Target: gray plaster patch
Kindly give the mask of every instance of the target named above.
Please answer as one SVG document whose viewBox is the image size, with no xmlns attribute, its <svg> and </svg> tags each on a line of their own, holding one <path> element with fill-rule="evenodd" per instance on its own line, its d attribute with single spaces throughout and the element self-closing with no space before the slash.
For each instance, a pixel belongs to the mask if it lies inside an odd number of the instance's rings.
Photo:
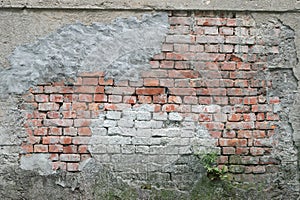
<svg viewBox="0 0 300 200">
<path fill-rule="evenodd" d="M 49 155 L 47 154 L 31 154 L 33 155 L 23 156 L 21 157 L 20 162 L 20 168 L 26 170 L 32 170 L 36 171 L 41 175 L 46 175 L 53 174 L 54 172 L 52 169 L 52 163 L 50 159 L 49 161 Z"/>
<path fill-rule="evenodd" d="M 150 68 L 149 61 L 152 56 L 160 52 L 161 48 L 161 44 L 168 30 L 168 21 L 166 12 L 150 15 L 145 15 L 139 20 L 135 17 L 124 19 L 117 19 L 113 23 L 108 25 L 97 23 L 87 26 L 80 23 L 65 26 L 53 33 L 32 43 L 17 47 L 9 59 L 12 68 L 0 72 L 1 78 L 0 93 L 15 93 L 19 94 L 25 92 L 30 87 L 34 86 L 38 83 L 58 80 L 66 78 L 75 78 L 78 72 L 106 71 L 106 77 L 113 77 L 117 80 L 137 80 L 139 71 Z"/>
<path fill-rule="evenodd" d="M 190 120 L 191 116 L 180 113 L 171 113 L 163 112 L 167 116 L 161 119 L 153 116 L 156 114 L 152 105 L 145 104 L 138 107 L 123 110 L 122 112 L 118 112 L 118 117 L 112 118 L 113 111 L 104 111 L 100 114 L 98 119 L 94 120 L 91 126 L 92 134 L 89 144 L 89 151 L 96 162 L 105 166 L 110 169 L 111 173 L 125 181 L 132 186 L 138 186 L 145 182 L 159 183 L 160 187 L 165 188 L 172 184 L 178 189 L 182 189 L 179 183 L 180 181 L 173 177 L 179 176 L 187 181 L 186 186 L 191 185 L 198 180 L 198 175 L 202 175 L 200 163 L 193 154 L 214 151 L 221 151 L 215 144 L 217 139 L 212 138 L 208 130 L 204 127 L 200 126 L 197 120 L 193 121 Z M 187 122 L 194 125 L 186 127 Z M 157 173 L 157 178 L 150 179 Z M 174 178 L 173 183 L 171 176 Z M 187 177 L 193 176 L 192 179 Z"/>
</svg>

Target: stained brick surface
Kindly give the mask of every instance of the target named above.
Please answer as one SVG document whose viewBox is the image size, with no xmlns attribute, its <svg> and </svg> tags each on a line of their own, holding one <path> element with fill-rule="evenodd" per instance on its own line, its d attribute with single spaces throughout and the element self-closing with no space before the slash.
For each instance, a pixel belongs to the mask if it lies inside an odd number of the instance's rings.
<svg viewBox="0 0 300 200">
<path fill-rule="evenodd" d="M 220 148 L 219 164 L 229 165 L 231 173 L 267 173 L 266 165 L 276 165 L 275 159 L 267 161 L 263 157 L 272 153 L 272 145 L 276 143 L 272 137 L 276 128 L 276 124 L 280 119 L 278 115 L 273 112 L 274 106 L 280 104 L 280 100 L 277 96 L 267 97 L 266 90 L 272 88 L 272 82 L 261 76 L 265 71 L 266 57 L 259 53 L 264 44 L 254 36 L 255 26 L 251 18 L 236 18 L 232 16 L 222 17 L 211 17 L 198 14 L 194 16 L 184 16 L 180 17 L 169 15 L 170 30 L 162 46 L 162 52 L 154 57 L 150 62 L 152 69 L 141 72 L 141 80 L 136 82 L 105 79 L 105 72 L 82 73 L 78 75 L 77 82 L 73 85 L 61 83 L 53 83 L 38 86 L 35 90 L 31 89 L 24 97 L 23 109 L 25 113 L 28 139 L 22 146 L 23 150 L 29 154 L 34 153 L 51 153 L 54 170 L 61 169 L 73 172 L 78 171 L 80 162 L 91 156 L 88 147 L 93 133 L 90 128 L 92 121 L 99 118 L 99 114 L 105 113 L 106 117 L 101 134 L 106 135 L 101 142 L 106 146 L 96 151 L 116 155 L 132 151 L 124 149 L 126 145 L 134 147 L 136 153 L 146 152 L 148 154 L 156 151 L 151 145 L 160 144 L 159 138 L 150 136 L 151 140 L 146 138 L 147 132 L 143 132 L 143 137 L 132 137 L 135 133 L 126 131 L 120 132 L 118 127 L 127 128 L 134 127 L 138 129 L 161 129 L 166 121 L 188 121 L 187 115 L 193 122 L 209 131 L 211 138 L 217 139 L 215 146 Z M 178 151 L 174 152 L 163 149 L 169 154 L 178 154 L 185 152 L 183 148 L 192 143 L 192 139 L 182 136 L 181 140 L 174 140 L 174 145 L 183 147 Z M 151 105 L 151 109 L 132 116 L 131 121 L 125 110 L 133 109 L 146 104 Z M 266 53 L 277 54 L 278 44 L 273 44 Z M 162 131 L 160 137 L 166 137 Z"/>
</svg>

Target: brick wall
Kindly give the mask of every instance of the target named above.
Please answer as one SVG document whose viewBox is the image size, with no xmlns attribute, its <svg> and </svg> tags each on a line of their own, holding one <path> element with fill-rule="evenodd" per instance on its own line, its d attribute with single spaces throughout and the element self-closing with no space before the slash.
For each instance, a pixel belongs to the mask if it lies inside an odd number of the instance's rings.
<svg viewBox="0 0 300 200">
<path fill-rule="evenodd" d="M 23 96 L 24 102 L 22 106 L 26 120 L 27 139 L 22 145 L 22 156 L 33 154 L 49 154 L 54 170 L 61 169 L 73 172 L 79 171 L 81 163 L 89 157 L 97 157 L 99 161 L 111 167 L 115 171 L 123 174 L 127 172 L 138 173 L 146 171 L 156 173 L 168 182 L 185 173 L 177 164 L 177 170 L 170 178 L 170 171 L 165 170 L 166 164 L 175 162 L 184 156 L 191 155 L 196 151 L 213 148 L 219 152 L 219 165 L 228 165 L 230 172 L 237 174 L 252 174 L 272 172 L 280 162 L 272 156 L 272 149 L 277 142 L 274 136 L 280 118 L 275 109 L 280 105 L 280 97 L 267 95 L 272 88 L 272 78 L 268 77 L 268 56 L 276 56 L 279 52 L 279 41 L 266 44 L 262 38 L 258 36 L 254 20 L 249 15 L 241 14 L 222 13 L 218 15 L 205 12 L 170 12 L 169 17 L 170 28 L 163 44 L 161 53 L 154 56 L 150 63 L 152 68 L 146 71 L 137 72 L 140 76 L 139 81 L 132 81 L 107 79 L 104 71 L 78 74 L 77 81 L 44 83 L 32 88 Z M 279 36 L 281 28 L 275 27 L 272 31 L 274 38 Z M 184 161 L 181 166 L 188 165 Z"/>
</svg>

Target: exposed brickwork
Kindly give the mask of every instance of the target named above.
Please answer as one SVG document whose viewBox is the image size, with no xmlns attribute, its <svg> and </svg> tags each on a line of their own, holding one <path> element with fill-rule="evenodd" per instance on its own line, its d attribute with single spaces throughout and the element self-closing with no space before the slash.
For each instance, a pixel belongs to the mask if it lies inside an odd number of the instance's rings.
<svg viewBox="0 0 300 200">
<path fill-rule="evenodd" d="M 263 76 L 267 70 L 267 54 L 278 54 L 278 42 L 268 47 L 256 35 L 255 23 L 252 18 L 247 15 L 236 16 L 231 14 L 218 17 L 196 12 L 191 16 L 188 12 L 170 13 L 169 21 L 170 30 L 162 47 L 162 52 L 154 57 L 150 63 L 152 70 L 141 72 L 141 79 L 137 81 L 120 81 L 105 78 L 105 72 L 82 73 L 78 75 L 77 82 L 65 84 L 61 82 L 39 85 L 24 96 L 24 103 L 22 107 L 25 113 L 28 136 L 22 147 L 26 154 L 39 153 L 50 153 L 53 164 L 53 169 L 61 168 L 71 172 L 78 171 L 80 162 L 91 156 L 88 147 L 92 133 L 90 126 L 94 119 L 98 119 L 100 114 L 106 113 L 106 119 L 104 127 L 108 135 L 119 135 L 111 127 L 121 126 L 124 110 L 132 110 L 147 103 L 154 109 L 135 117 L 138 121 L 134 121 L 131 127 L 149 129 L 162 128 L 167 121 L 187 121 L 188 117 L 209 131 L 211 137 L 217 140 L 216 147 L 220 147 L 219 165 L 229 165 L 230 172 L 251 174 L 268 173 L 268 169 L 274 170 L 270 165 L 277 165 L 279 161 L 270 156 L 276 141 L 272 139 L 276 129 L 276 123 L 280 120 L 278 114 L 274 112 L 274 106 L 280 105 L 280 99 L 276 97 L 269 97 L 266 92 L 272 88 L 272 81 Z M 131 133 L 127 134 L 128 143 L 136 148 L 142 144 L 147 147 L 151 147 L 150 141 L 141 141 L 133 140 Z M 103 150 L 112 155 L 123 152 L 117 149 Z M 182 136 L 182 143 L 187 138 L 187 145 L 193 142 L 189 137 Z M 153 125 L 152 120 L 160 120 L 162 124 Z M 192 154 L 186 151 L 182 153 L 177 152 L 173 155 Z M 275 29 L 274 33 L 279 34 L 280 29 Z M 140 151 L 150 152 L 150 150 L 140 149 Z M 129 122 L 125 121 L 126 126 L 131 126 Z M 264 55 L 260 52 L 264 48 Z"/>
</svg>

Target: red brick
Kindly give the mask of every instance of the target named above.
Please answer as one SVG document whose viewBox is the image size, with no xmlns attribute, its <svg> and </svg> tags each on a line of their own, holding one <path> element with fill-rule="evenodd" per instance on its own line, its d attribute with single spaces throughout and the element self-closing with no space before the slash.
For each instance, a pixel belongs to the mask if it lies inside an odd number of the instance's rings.
<svg viewBox="0 0 300 200">
<path fill-rule="evenodd" d="M 174 95 L 191 95 L 195 96 L 196 94 L 196 90 L 193 88 L 169 88 L 169 94 Z"/>
<path fill-rule="evenodd" d="M 78 111 L 79 110 L 87 110 L 88 108 L 86 103 L 84 102 L 75 102 L 73 103 L 72 104 L 72 110 Z"/>
<path fill-rule="evenodd" d="M 60 155 L 60 159 L 61 161 L 72 162 L 79 162 L 80 160 L 80 155 L 78 154 L 62 154 Z"/>
<path fill-rule="evenodd" d="M 74 92 L 79 93 L 93 93 L 91 94 L 98 93 L 104 93 L 104 87 L 102 86 L 76 86 Z"/>
<path fill-rule="evenodd" d="M 74 127 L 85 127 L 90 126 L 91 122 L 91 120 L 89 119 L 75 119 L 74 122 Z"/>
<path fill-rule="evenodd" d="M 209 131 L 210 135 L 214 138 L 220 138 L 222 133 L 221 131 Z"/>
<path fill-rule="evenodd" d="M 156 88 L 152 87 L 154 88 L 137 88 L 136 90 L 136 94 L 141 95 L 155 95 L 164 94 L 165 92 L 165 88 Z"/>
<path fill-rule="evenodd" d="M 179 43 L 181 44 L 174 44 L 174 51 L 177 52 L 188 52 L 189 50 L 189 44 L 185 44 Z M 186 43 L 189 43 L 191 39 L 191 38 L 189 35 L 187 38 L 188 42 Z M 166 61 L 169 62 L 174 62 L 172 61 Z"/>
<path fill-rule="evenodd" d="M 163 87 L 174 87 L 174 80 L 172 79 L 160 79 L 160 86 Z"/>
<path fill-rule="evenodd" d="M 151 96 L 147 96 L 139 95 L 138 98 L 138 102 L 142 104 L 147 104 L 152 103 L 152 97 Z"/>
<path fill-rule="evenodd" d="M 113 85 L 114 84 L 114 80 L 112 79 L 103 78 L 99 78 L 99 82 L 98 80 L 99 85 Z"/>
<path fill-rule="evenodd" d="M 41 128 L 35 128 L 34 131 L 34 135 L 41 136 L 47 135 L 48 133 L 48 128 L 44 127 L 39 127 Z"/>
<path fill-rule="evenodd" d="M 79 151 L 77 151 L 77 146 L 75 145 L 66 145 L 68 146 L 64 146 L 63 149 L 63 153 L 68 154 L 75 154 Z"/>
<path fill-rule="evenodd" d="M 240 79 L 238 79 L 234 81 L 234 87 L 245 88 L 245 87 L 249 87 L 248 81 L 246 80 Z"/>
<path fill-rule="evenodd" d="M 249 153 L 249 148 L 241 147 L 236 147 L 236 154 L 239 155 L 248 155 Z"/>
<path fill-rule="evenodd" d="M 234 147 L 223 147 L 222 150 L 222 154 L 227 155 L 234 155 L 236 150 L 235 149 Z"/>
<path fill-rule="evenodd" d="M 72 142 L 72 137 L 68 136 L 62 136 L 58 139 L 60 140 L 60 144 L 71 144 Z"/>
<path fill-rule="evenodd" d="M 77 134 L 77 128 L 71 127 L 67 127 L 69 128 L 64 128 L 63 130 L 63 134 L 69 136 L 76 136 Z"/>
<path fill-rule="evenodd" d="M 137 98 L 134 96 L 124 96 L 123 99 L 123 103 L 131 104 L 135 104 L 137 102 Z"/>
<path fill-rule="evenodd" d="M 160 68 L 165 69 L 170 69 L 174 68 L 174 61 L 161 61 L 160 66 Z"/>
<path fill-rule="evenodd" d="M 67 171 L 74 172 L 79 171 L 79 163 L 67 163 Z"/>
<path fill-rule="evenodd" d="M 237 129 L 241 130 L 248 129 L 252 129 L 256 126 L 254 126 L 254 122 L 227 122 L 226 124 L 226 128 L 231 129 Z"/>
<path fill-rule="evenodd" d="M 26 153 L 32 153 L 33 151 L 33 145 L 31 144 L 27 144 L 23 143 L 21 146 L 22 150 Z"/>
<path fill-rule="evenodd" d="M 78 128 L 78 135 L 83 136 L 91 136 L 92 134 L 92 133 L 89 127 L 80 127 L 82 128 Z"/>
<path fill-rule="evenodd" d="M 251 155 L 256 156 L 260 155 L 264 155 L 264 148 L 255 147 L 251 147 L 250 150 Z"/>
<path fill-rule="evenodd" d="M 240 70 L 251 70 L 251 64 L 249 63 L 238 62 L 237 65 L 237 69 Z"/>
<path fill-rule="evenodd" d="M 175 69 L 181 69 L 179 70 L 187 69 L 191 69 L 191 65 L 190 62 L 182 61 L 176 61 L 175 64 Z"/>
<path fill-rule="evenodd" d="M 254 113 L 246 113 L 248 114 L 243 114 L 243 119 L 245 122 L 256 121 L 256 117 Z"/>
<path fill-rule="evenodd" d="M 192 96 L 185 96 L 183 100 L 184 103 L 189 104 L 198 104 L 198 97 Z"/>
<path fill-rule="evenodd" d="M 43 111 L 55 111 L 59 110 L 59 104 L 55 103 L 39 103 L 39 105 L 38 110 Z"/>
<path fill-rule="evenodd" d="M 211 96 L 217 95 L 218 96 L 225 96 L 226 94 L 226 89 L 222 88 L 200 88 L 196 90 L 196 94 L 198 95 Z"/>
<path fill-rule="evenodd" d="M 201 122 L 201 125 L 205 126 L 208 130 L 223 130 L 224 128 L 224 124 L 219 122 Z"/>
<path fill-rule="evenodd" d="M 89 145 L 79 145 L 78 148 L 78 153 L 82 154 L 83 153 L 89 153 L 88 146 Z"/>
<path fill-rule="evenodd" d="M 269 122 L 265 122 L 267 121 L 263 122 L 256 122 L 255 127 L 256 129 L 267 130 L 265 129 L 270 129 L 271 130 L 276 128 L 276 127 L 273 123 Z"/>
<path fill-rule="evenodd" d="M 50 127 L 49 130 L 49 135 L 62 135 L 62 128 L 56 127 Z"/>
<path fill-rule="evenodd" d="M 265 131 L 259 130 L 253 130 L 253 138 L 265 138 L 266 136 L 266 135 Z"/>
<path fill-rule="evenodd" d="M 159 86 L 159 79 L 150 78 L 146 78 L 145 80 L 144 78 L 144 86 Z"/>
<path fill-rule="evenodd" d="M 49 152 L 58 153 L 63 151 L 63 145 L 59 145 L 57 144 L 55 145 L 49 145 Z"/>
<path fill-rule="evenodd" d="M 77 117 L 75 116 L 77 116 L 75 111 L 62 111 L 61 113 L 64 119 L 73 119 Z"/>
<path fill-rule="evenodd" d="M 190 87 L 190 79 L 178 79 L 176 80 L 175 78 L 175 87 L 178 88 L 186 88 Z"/>
<path fill-rule="evenodd" d="M 98 85 L 98 78 L 93 78 L 85 77 L 83 78 L 82 79 L 82 84 L 85 85 Z"/>
<path fill-rule="evenodd" d="M 236 136 L 236 132 L 232 130 L 224 130 L 223 133 L 223 138 L 235 138 Z"/>
<path fill-rule="evenodd" d="M 245 97 L 243 102 L 244 102 L 245 105 L 253 105 L 257 104 L 257 97 Z"/>
<path fill-rule="evenodd" d="M 220 146 L 247 146 L 247 139 L 226 139 L 220 138 L 219 141 Z"/>
<path fill-rule="evenodd" d="M 49 96 L 44 94 L 39 94 L 35 95 L 35 101 L 40 103 L 44 102 L 42 103 L 46 102 L 49 102 Z"/>
<path fill-rule="evenodd" d="M 51 111 L 47 112 L 47 117 L 51 119 L 60 119 L 62 117 L 60 112 L 56 111 Z"/>
<path fill-rule="evenodd" d="M 59 162 L 52 162 L 52 169 L 55 170 L 60 170 L 58 169 L 62 170 L 66 170 L 66 163 L 64 162 L 57 161 Z"/>
<path fill-rule="evenodd" d="M 97 102 L 107 102 L 107 96 L 103 94 L 95 94 L 94 97 L 94 101 Z"/>
<path fill-rule="evenodd" d="M 25 128 L 32 127 L 41 127 L 42 125 L 42 119 L 28 119 L 24 125 Z"/>
<path fill-rule="evenodd" d="M 92 102 L 93 98 L 93 96 L 89 94 L 79 94 L 79 101 L 86 102 Z"/>
<path fill-rule="evenodd" d="M 212 114 L 199 114 L 199 121 L 202 122 L 209 122 L 213 121 L 213 117 Z"/>
<path fill-rule="evenodd" d="M 199 104 L 203 104 L 206 105 L 212 104 L 212 97 L 199 97 Z"/>
<path fill-rule="evenodd" d="M 90 138 L 91 137 L 75 137 L 72 139 L 72 143 L 77 145 L 80 144 L 89 144 Z"/>
<path fill-rule="evenodd" d="M 203 18 L 198 18 L 197 20 L 197 24 L 203 26 L 218 26 L 225 25 L 226 23 L 226 19 L 224 18 L 207 18 L 201 17 Z"/>
<path fill-rule="evenodd" d="M 227 105 L 228 103 L 228 97 L 225 97 L 213 96 L 214 102 L 215 104 L 222 105 Z"/>
<path fill-rule="evenodd" d="M 236 63 L 234 62 L 223 62 L 225 63 L 221 64 L 221 69 L 223 70 L 232 71 L 236 69 Z"/>
<path fill-rule="evenodd" d="M 252 131 L 248 130 L 238 130 L 238 138 L 252 138 Z"/>
<path fill-rule="evenodd" d="M 75 102 L 78 101 L 79 98 L 77 94 L 65 94 L 64 96 L 64 100 L 63 101 L 67 103 Z"/>
<path fill-rule="evenodd" d="M 69 127 L 73 125 L 73 120 L 71 119 L 44 119 L 44 125 L 47 126 L 54 126 Z"/>
<path fill-rule="evenodd" d="M 120 95 L 109 95 L 108 98 L 108 102 L 114 103 L 118 103 L 122 102 L 122 96 Z"/>
<path fill-rule="evenodd" d="M 179 106 L 175 104 L 164 104 L 162 108 L 162 111 L 169 112 L 170 112 L 178 110 Z"/>
<path fill-rule="evenodd" d="M 169 70 L 168 73 L 170 78 L 198 78 L 199 76 L 200 75 L 198 71 L 190 70 Z"/>
<path fill-rule="evenodd" d="M 35 94 L 39 93 L 43 93 L 44 91 L 44 87 L 42 86 L 36 86 L 31 88 L 30 87 L 29 92 Z"/>
<path fill-rule="evenodd" d="M 172 103 L 181 104 L 182 102 L 182 100 L 180 96 L 169 96 L 168 101 L 168 103 Z"/>
<path fill-rule="evenodd" d="M 59 154 L 55 153 L 51 153 L 49 157 L 50 160 L 53 161 L 58 161 L 59 159 Z"/>
<path fill-rule="evenodd" d="M 167 95 L 156 95 L 158 96 L 153 96 L 153 103 L 163 104 L 167 103 L 168 99 L 167 101 Z"/>
<path fill-rule="evenodd" d="M 66 111 L 67 110 L 71 110 L 72 108 L 72 103 L 63 103 L 63 104 L 60 109 L 61 110 Z M 74 102 L 75 104 L 78 102 Z"/>
<path fill-rule="evenodd" d="M 253 95 L 257 95 L 257 89 L 249 88 L 228 88 L 227 91 L 228 96 L 242 96 Z"/>
<path fill-rule="evenodd" d="M 58 144 L 59 142 L 59 136 L 46 136 L 48 137 L 43 137 L 42 139 L 42 143 L 45 144 Z"/>
<path fill-rule="evenodd" d="M 228 121 L 232 122 L 236 122 L 241 121 L 242 117 L 242 115 L 240 114 L 230 114 L 228 117 Z"/>
<path fill-rule="evenodd" d="M 265 118 L 265 114 L 263 113 L 257 113 L 256 117 L 257 121 L 263 121 Z"/>
<path fill-rule="evenodd" d="M 27 143 L 30 144 L 36 144 L 40 143 L 41 139 L 41 137 L 36 137 L 31 135 L 33 134 L 29 135 L 28 135 L 27 139 Z"/>
<path fill-rule="evenodd" d="M 37 144 L 35 145 L 34 146 L 34 152 L 39 153 L 48 153 L 48 145 L 45 145 Z"/>
<path fill-rule="evenodd" d="M 50 101 L 53 102 L 63 102 L 64 100 L 64 96 L 61 94 L 50 94 Z"/>
</svg>

